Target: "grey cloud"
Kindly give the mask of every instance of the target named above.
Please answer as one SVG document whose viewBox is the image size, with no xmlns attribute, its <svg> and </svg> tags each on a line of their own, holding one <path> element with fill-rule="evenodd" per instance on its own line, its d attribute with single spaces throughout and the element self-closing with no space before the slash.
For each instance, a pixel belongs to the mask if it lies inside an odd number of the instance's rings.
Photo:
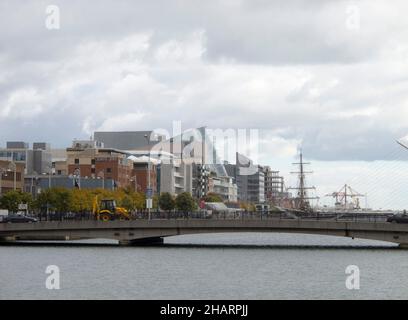
<svg viewBox="0 0 408 320">
<path fill-rule="evenodd" d="M 383 159 L 393 152 L 395 138 L 406 135 L 404 119 L 408 119 L 408 114 L 399 111 L 406 109 L 406 61 L 403 57 L 389 58 L 383 54 L 393 52 L 385 36 L 404 46 L 404 2 L 399 2 L 401 16 L 396 20 L 394 13 L 370 10 L 365 0 L 360 2 L 363 27 L 359 33 L 351 33 L 344 29 L 344 11 L 348 1 L 224 1 L 214 2 L 192 1 L 59 1 L 53 2 L 61 8 L 61 30 L 49 31 L 44 28 L 45 8 L 49 1 L 3 1 L 0 5 L 0 113 L 14 93 L 25 88 L 32 88 L 38 92 L 44 111 L 27 118 L 11 117 L 0 119 L 0 145 L 7 140 L 49 140 L 54 146 L 65 147 L 74 138 L 86 137 L 91 129 L 120 124 L 127 125 L 126 129 L 143 130 L 160 127 L 169 129 L 172 120 L 180 120 L 186 128 L 207 125 L 214 128 L 256 128 L 275 131 L 288 140 L 301 139 L 309 158 L 327 160 L 368 160 Z M 167 43 L 172 41 L 187 51 L 199 41 L 192 34 L 203 30 L 203 56 L 160 61 L 155 54 Z M 140 34 L 149 34 L 148 47 L 138 55 L 127 38 Z M 380 26 L 383 21 L 393 21 L 394 33 Z"/>
</svg>

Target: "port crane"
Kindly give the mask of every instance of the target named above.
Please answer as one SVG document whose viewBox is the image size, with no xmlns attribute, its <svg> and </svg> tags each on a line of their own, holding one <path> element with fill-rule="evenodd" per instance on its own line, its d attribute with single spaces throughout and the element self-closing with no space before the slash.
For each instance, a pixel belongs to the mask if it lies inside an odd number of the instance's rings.
<svg viewBox="0 0 408 320">
<path fill-rule="evenodd" d="M 335 198 L 335 206 L 338 207 L 342 207 L 347 208 L 350 206 L 354 209 L 360 209 L 360 200 L 358 200 L 362 197 L 366 197 L 366 195 L 360 193 L 355 190 L 350 186 L 346 184 L 338 191 L 334 192 L 324 195 L 326 196 L 330 196 L 334 198 Z"/>
</svg>

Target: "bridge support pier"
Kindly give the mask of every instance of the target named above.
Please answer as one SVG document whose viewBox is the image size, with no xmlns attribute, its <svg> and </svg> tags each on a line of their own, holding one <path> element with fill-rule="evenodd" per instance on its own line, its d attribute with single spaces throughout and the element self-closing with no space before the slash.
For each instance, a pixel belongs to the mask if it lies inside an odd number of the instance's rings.
<svg viewBox="0 0 408 320">
<path fill-rule="evenodd" d="M 3 244 L 11 243 L 16 241 L 16 238 L 14 237 L 1 237 L 0 240 L 0 245 Z"/>
<path fill-rule="evenodd" d="M 161 237 L 155 237 L 151 238 L 134 239 L 130 240 L 121 240 L 119 241 L 119 245 L 128 246 L 151 246 L 160 245 L 164 243 L 164 239 Z"/>
</svg>

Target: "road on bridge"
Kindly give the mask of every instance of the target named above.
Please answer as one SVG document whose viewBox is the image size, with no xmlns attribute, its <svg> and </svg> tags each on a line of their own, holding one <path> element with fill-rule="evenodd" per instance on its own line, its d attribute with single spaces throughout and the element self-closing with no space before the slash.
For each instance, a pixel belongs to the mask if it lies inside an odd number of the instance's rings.
<svg viewBox="0 0 408 320">
<path fill-rule="evenodd" d="M 235 217 L 222 217 L 207 219 L 198 218 L 156 219 L 149 220 L 145 219 L 139 219 L 127 221 L 115 221 L 105 222 L 93 220 L 67 221 L 45 221 L 34 223 L 26 223 L 14 224 L 6 223 L 0 224 L 0 241 L 35 240 L 68 240 L 91 239 L 112 239 L 117 240 L 122 244 L 151 244 L 162 243 L 164 237 L 174 236 L 186 234 L 213 233 L 240 232 L 268 232 L 313 234 L 337 236 L 376 240 L 398 243 L 402 247 L 408 247 L 408 224 L 397 224 L 385 222 L 384 219 L 357 219 L 353 217 L 342 220 L 338 217 L 329 219 L 317 218 L 303 218 L 294 219 L 278 217 L 270 217 L 266 218 L 261 216 L 255 217 L 233 216 Z"/>
</svg>

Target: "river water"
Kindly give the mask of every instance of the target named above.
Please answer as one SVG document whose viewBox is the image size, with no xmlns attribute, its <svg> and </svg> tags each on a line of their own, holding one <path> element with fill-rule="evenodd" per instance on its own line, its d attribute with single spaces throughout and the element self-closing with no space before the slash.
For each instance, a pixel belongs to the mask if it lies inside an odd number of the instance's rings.
<svg viewBox="0 0 408 320">
<path fill-rule="evenodd" d="M 241 234 L 217 234 L 182 236 L 167 238 L 163 247 L 120 247 L 114 242 L 101 240 L 45 244 L 40 243 L 0 246 L 0 299 L 408 299 L 408 251 L 398 249 L 395 245 L 381 242 L 311 235 L 245 233 Z M 347 275 L 344 271 L 348 265 L 358 266 L 360 273 L 360 290 L 348 290 L 345 284 Z M 60 290 L 50 290 L 46 288 L 46 268 L 49 264 L 58 266 L 60 273 Z"/>
</svg>

